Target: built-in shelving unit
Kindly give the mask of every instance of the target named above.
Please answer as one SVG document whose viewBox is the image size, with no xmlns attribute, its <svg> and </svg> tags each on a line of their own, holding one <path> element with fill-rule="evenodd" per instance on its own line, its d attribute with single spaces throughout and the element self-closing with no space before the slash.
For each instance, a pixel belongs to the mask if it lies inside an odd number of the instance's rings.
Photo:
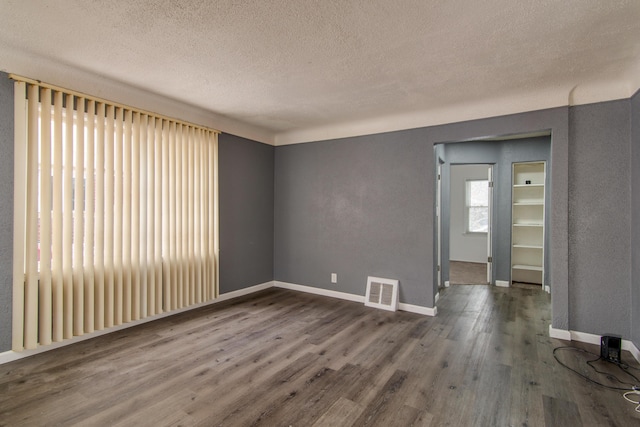
<svg viewBox="0 0 640 427">
<path fill-rule="evenodd" d="M 522 162 L 513 164 L 512 181 L 512 234 L 511 257 L 511 282 L 543 284 L 544 270 L 545 175 L 545 162 Z"/>
</svg>

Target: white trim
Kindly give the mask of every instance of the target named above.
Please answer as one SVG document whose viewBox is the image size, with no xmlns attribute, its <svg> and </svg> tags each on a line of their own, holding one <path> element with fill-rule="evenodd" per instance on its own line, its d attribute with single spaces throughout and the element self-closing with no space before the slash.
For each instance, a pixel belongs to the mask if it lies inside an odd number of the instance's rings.
<svg viewBox="0 0 640 427">
<path fill-rule="evenodd" d="M 445 281 L 444 284 L 445 288 L 450 286 L 450 281 Z"/>
<path fill-rule="evenodd" d="M 550 293 L 550 287 L 549 285 L 545 285 L 544 288 L 547 293 Z"/>
<path fill-rule="evenodd" d="M 600 345 L 600 336 L 593 334 L 570 330 L 571 340 L 596 345 Z"/>
<path fill-rule="evenodd" d="M 365 301 L 365 296 L 324 289 L 308 286 L 278 281 L 274 281 L 274 287 L 298 291 L 317 295 L 326 296 L 339 299 L 362 303 Z"/>
<path fill-rule="evenodd" d="M 365 299 L 364 296 L 324 289 L 308 286 L 277 281 L 274 281 L 274 287 L 292 290 L 340 299 L 356 302 L 364 303 Z M 426 315 L 431 316 L 436 316 L 437 312 L 437 307 L 432 307 L 434 308 L 419 306 L 400 302 L 398 306 L 399 310 Z"/>
<path fill-rule="evenodd" d="M 571 341 L 571 335 L 570 331 L 559 329 L 553 328 L 552 325 L 549 325 L 549 335 L 551 338 L 562 339 L 562 340 Z"/>
<path fill-rule="evenodd" d="M 399 303 L 398 310 L 414 313 L 433 317 L 437 315 L 437 307 L 432 307 L 434 308 L 420 306 L 404 303 Z"/>
<path fill-rule="evenodd" d="M 202 307 L 211 305 L 274 287 L 324 296 L 361 303 L 365 302 L 365 297 L 358 295 L 295 284 L 277 281 L 271 281 L 219 295 L 216 299 L 169 312 L 159 314 L 135 321 L 75 337 L 59 342 L 54 343 L 31 350 L 17 351 L 7 351 L 0 354 L 0 365 L 65 346 L 149 322 Z M 432 308 L 403 303 L 399 303 L 399 310 L 430 316 L 437 316 L 437 307 Z"/>
<path fill-rule="evenodd" d="M 256 292 L 273 287 L 273 282 L 267 282 L 262 284 L 223 294 L 216 299 L 197 304 L 184 308 L 159 314 L 123 324 L 64 340 L 30 350 L 18 351 L 7 351 L 0 354 L 0 365 L 17 360 L 48 351 L 114 332 L 132 327 L 188 311 L 202 307 L 214 304 L 238 297 Z"/>
<path fill-rule="evenodd" d="M 274 287 L 274 281 L 270 281 L 264 283 L 249 287 L 221 294 L 218 297 L 215 301 L 220 302 L 228 300 L 253 293 Z"/>
<path fill-rule="evenodd" d="M 629 341 L 623 340 L 622 344 L 622 348 L 630 352 L 636 360 L 640 362 L 640 350 L 636 347 L 634 343 Z"/>
<path fill-rule="evenodd" d="M 495 282 L 495 286 L 500 287 L 510 287 L 510 282 L 508 281 L 500 280 L 496 280 Z"/>
<path fill-rule="evenodd" d="M 440 292 L 437 292 L 435 295 L 434 299 L 434 303 L 437 303 L 439 300 L 440 296 Z"/>
<path fill-rule="evenodd" d="M 549 337 L 560 339 L 567 341 L 576 341 L 600 346 L 601 336 L 594 334 L 570 330 L 557 329 L 549 325 Z M 638 362 L 640 362 L 640 352 L 633 342 L 628 340 L 622 339 L 622 350 L 629 351 Z"/>
</svg>

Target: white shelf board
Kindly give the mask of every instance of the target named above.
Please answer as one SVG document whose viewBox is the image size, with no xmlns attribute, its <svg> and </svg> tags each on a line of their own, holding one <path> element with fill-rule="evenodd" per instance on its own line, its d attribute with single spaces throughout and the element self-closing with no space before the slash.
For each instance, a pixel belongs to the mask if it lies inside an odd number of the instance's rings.
<svg viewBox="0 0 640 427">
<path fill-rule="evenodd" d="M 515 269 L 521 270 L 538 271 L 542 272 L 543 270 L 544 269 L 540 266 L 524 265 L 513 265 L 512 268 Z"/>
<path fill-rule="evenodd" d="M 544 184 L 514 184 L 513 187 L 516 188 L 543 188 L 544 186 Z"/>
<path fill-rule="evenodd" d="M 543 224 L 537 223 L 514 223 L 513 226 L 516 227 L 543 227 Z"/>
<path fill-rule="evenodd" d="M 516 248 L 535 249 L 543 249 L 543 246 L 541 245 L 534 245 L 518 244 L 514 244 L 513 247 Z"/>
<path fill-rule="evenodd" d="M 513 205 L 516 206 L 542 206 L 545 204 L 544 203 L 541 199 L 540 201 L 536 200 L 531 200 L 533 201 L 528 201 L 514 202 Z"/>
</svg>

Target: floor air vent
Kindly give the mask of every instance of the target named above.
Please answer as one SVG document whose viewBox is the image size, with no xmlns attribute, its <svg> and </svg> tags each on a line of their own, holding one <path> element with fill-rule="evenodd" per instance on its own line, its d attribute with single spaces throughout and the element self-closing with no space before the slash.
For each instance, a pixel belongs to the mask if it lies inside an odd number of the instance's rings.
<svg viewBox="0 0 640 427">
<path fill-rule="evenodd" d="M 397 311 L 398 303 L 398 280 L 380 278 L 368 276 L 365 301 L 365 306 L 374 307 L 391 311 Z"/>
</svg>

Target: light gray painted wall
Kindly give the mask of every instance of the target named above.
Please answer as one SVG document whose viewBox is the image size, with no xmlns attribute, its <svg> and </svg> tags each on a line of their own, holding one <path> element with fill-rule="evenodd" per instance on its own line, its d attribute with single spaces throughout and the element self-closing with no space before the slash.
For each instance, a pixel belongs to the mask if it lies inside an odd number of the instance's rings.
<svg viewBox="0 0 640 427">
<path fill-rule="evenodd" d="M 276 147 L 275 200 L 275 280 L 361 295 L 365 294 L 366 280 L 369 275 L 400 280 L 400 301 L 432 307 L 433 294 L 431 290 L 433 257 L 431 235 L 432 222 L 433 148 L 424 142 L 423 131 L 405 131 L 322 142 Z M 338 284 L 330 284 L 330 273 L 337 273 Z"/>
<path fill-rule="evenodd" d="M 229 135 L 223 134 L 219 137 L 220 247 L 220 292 L 224 293 L 273 280 L 273 205 L 274 147 Z M 0 145 L 3 154 L 0 158 L 0 241 L 0 352 L 11 350 L 12 279 L 13 197 L 13 83 L 4 74 L 0 74 Z"/>
<path fill-rule="evenodd" d="M 450 238 L 450 260 L 483 263 L 487 263 L 487 234 L 483 233 L 466 233 L 465 211 L 466 201 L 466 184 L 467 180 L 487 180 L 489 165 L 451 165 L 450 194 L 450 228 L 449 232 Z"/>
<path fill-rule="evenodd" d="M 637 95 L 633 102 L 634 121 L 630 119 L 631 101 L 627 100 L 570 108 L 559 108 L 413 130 L 275 148 L 275 235 L 274 278 L 280 280 L 362 294 L 366 274 L 397 277 L 403 282 L 402 301 L 432 307 L 435 290 L 433 278 L 434 232 L 435 158 L 433 144 L 547 129 L 552 131 L 550 272 L 552 285 L 553 327 L 595 333 L 613 332 L 629 337 L 632 318 L 638 318 L 639 301 L 636 282 L 631 286 L 631 248 L 637 253 L 638 240 L 630 238 L 632 212 L 638 214 L 637 203 L 631 204 L 631 128 L 633 124 L 633 142 L 637 145 Z M 3 151 L 0 172 L 0 196 L 4 202 L 0 209 L 0 352 L 10 347 L 12 205 L 13 163 L 13 103 L 11 82 L 3 74 L 0 79 L 0 141 Z M 262 267 L 259 275 L 249 277 L 233 271 L 241 263 L 221 258 L 221 272 L 230 272 L 222 290 L 226 292 L 268 278 L 267 267 Z M 240 239 L 244 246 L 234 248 L 231 253 L 244 254 L 253 247 L 246 235 Z M 381 210 L 365 219 L 357 211 L 373 207 Z M 330 272 L 338 272 L 339 284 L 333 289 L 328 282 Z M 234 236 L 221 236 L 222 258 L 228 250 L 224 244 L 233 240 Z M 270 256 L 266 248 L 257 259 L 262 266 Z M 250 201 L 259 196 L 257 191 L 238 205 L 254 205 Z M 240 223 L 251 224 L 259 219 L 244 218 Z M 363 251 L 372 243 L 379 245 L 369 252 Z M 256 206 L 269 206 L 267 197 Z M 638 332 L 634 329 L 634 342 L 638 345 Z M 256 256 L 240 256 L 246 260 L 255 260 Z M 571 302 L 569 298 L 569 278 L 571 282 Z M 270 173 L 264 172 L 256 175 L 264 177 Z"/>
<path fill-rule="evenodd" d="M 550 211 L 549 267 L 548 272 L 552 286 L 552 324 L 557 329 L 569 329 L 569 288 L 568 265 L 568 118 L 568 107 L 556 108 L 485 119 L 457 123 L 427 128 L 427 143 L 433 144 L 457 141 L 466 141 L 486 137 L 526 133 L 550 129 L 552 136 L 551 150 L 553 161 L 550 179 L 552 186 L 552 194 L 550 194 Z M 430 160 L 434 165 L 436 160 Z M 505 245 L 510 244 L 503 241 Z"/>
<path fill-rule="evenodd" d="M 493 284 L 496 280 L 509 281 L 511 260 L 512 166 L 514 162 L 547 160 L 547 190 L 545 195 L 547 212 L 553 190 L 550 185 L 550 137 L 540 137 L 502 141 L 472 141 L 460 143 L 444 144 L 442 149 L 446 154 L 447 161 L 444 165 L 443 186 L 447 189 L 450 178 L 450 168 L 452 164 L 469 163 L 489 163 L 494 165 L 493 175 L 494 181 L 494 197 L 492 225 L 493 273 Z M 443 238 L 443 275 L 447 281 L 449 277 L 449 266 L 450 242 L 445 231 Z M 446 190 L 443 193 L 444 204 L 443 221 L 443 229 L 448 230 L 450 226 L 450 215 L 447 202 L 450 196 Z M 552 286 L 550 250 L 545 255 L 545 266 L 544 283 Z M 550 247 L 549 233 L 546 233 L 546 248 Z M 546 224 L 550 224 L 548 214 Z"/>
<path fill-rule="evenodd" d="M 0 150 L 1 154 L 0 159 L 0 352 L 11 350 L 12 298 L 13 222 L 13 214 L 14 134 L 13 83 L 5 73 L 0 72 Z"/>
<path fill-rule="evenodd" d="M 219 198 L 220 220 L 220 293 L 222 294 L 273 280 L 274 234 L 274 147 L 228 134 L 220 134 L 219 139 Z"/>
<path fill-rule="evenodd" d="M 632 122 L 631 135 L 632 154 L 631 159 L 631 180 L 632 190 L 631 194 L 632 212 L 632 217 L 631 221 L 632 227 L 631 237 L 632 247 L 631 273 L 632 285 L 632 295 L 631 332 L 632 340 L 637 347 L 640 348 L 640 90 L 631 99 L 631 118 Z"/>
<path fill-rule="evenodd" d="M 276 147 L 275 234 L 276 245 L 274 266 L 276 280 L 363 295 L 367 274 L 400 279 L 401 285 L 401 301 L 431 307 L 437 292 L 435 262 L 435 167 L 437 160 L 434 144 L 551 129 L 554 166 L 551 173 L 553 182 L 551 225 L 553 237 L 548 245 L 551 259 L 549 273 L 553 284 L 552 297 L 554 302 L 553 323 L 556 328 L 568 329 L 567 163 L 568 141 L 568 108 L 558 108 L 507 116 L 404 131 L 288 146 Z M 338 285 L 330 284 L 330 272 L 338 272 Z"/>
<path fill-rule="evenodd" d="M 616 333 L 629 340 L 631 329 L 631 237 L 631 221 L 630 100 L 625 100 L 572 107 L 570 113 L 569 202 L 569 276 L 571 281 L 570 296 L 570 324 L 572 329 L 597 334 Z"/>
</svg>

